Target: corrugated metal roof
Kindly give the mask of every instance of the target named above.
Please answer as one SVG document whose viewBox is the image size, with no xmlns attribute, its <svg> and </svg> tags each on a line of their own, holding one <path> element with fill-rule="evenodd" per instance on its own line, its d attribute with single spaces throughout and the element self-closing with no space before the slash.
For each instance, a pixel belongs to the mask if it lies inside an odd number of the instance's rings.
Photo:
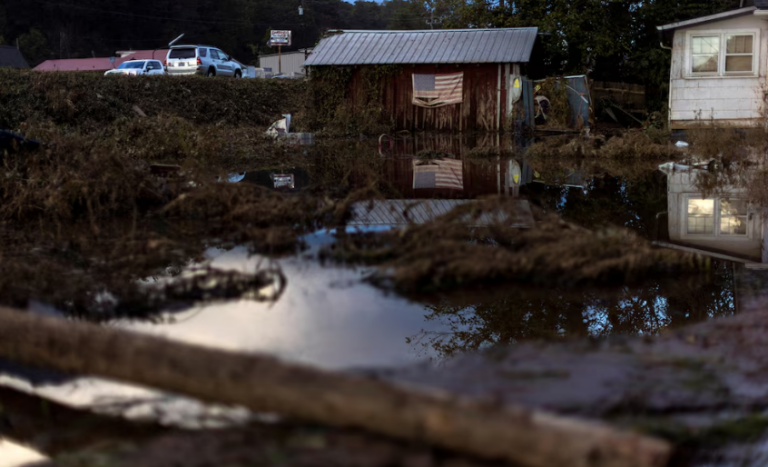
<svg viewBox="0 0 768 467">
<path fill-rule="evenodd" d="M 307 66 L 332 65 L 428 64 L 489 63 L 524 63 L 529 61 L 538 32 L 538 28 L 507 28 L 501 29 L 426 30 L 414 31 L 382 31 L 354 30 L 332 31 L 317 45 L 305 64 Z"/>
<path fill-rule="evenodd" d="M 416 200 L 394 199 L 396 200 L 378 200 L 353 203 L 352 208 L 352 219 L 348 222 L 348 226 L 359 227 L 386 226 L 403 226 L 411 224 L 424 224 L 450 212 L 455 208 L 474 201 L 468 200 L 428 199 Z M 476 219 L 466 219 L 467 223 L 473 225 L 489 225 L 495 222 L 504 222 L 518 228 L 528 228 L 534 226 L 534 221 L 528 200 L 516 200 L 518 209 L 516 210 L 514 219 L 508 219 L 507 215 L 499 213 L 484 213 Z"/>
<path fill-rule="evenodd" d="M 0 67 L 9 67 L 23 69 L 29 67 L 23 56 L 19 50 L 14 47 L 10 46 L 0 46 Z"/>
</svg>

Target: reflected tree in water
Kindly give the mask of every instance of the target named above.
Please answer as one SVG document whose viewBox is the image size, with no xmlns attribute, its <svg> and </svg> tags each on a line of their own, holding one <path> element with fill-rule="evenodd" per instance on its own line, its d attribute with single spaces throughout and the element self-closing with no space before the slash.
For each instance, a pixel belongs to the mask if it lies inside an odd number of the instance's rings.
<svg viewBox="0 0 768 467">
<path fill-rule="evenodd" d="M 733 265 L 723 262 L 713 262 L 713 273 L 708 280 L 696 279 L 671 283 L 651 280 L 641 287 L 623 287 L 617 290 L 604 290 L 590 289 L 576 290 L 563 288 L 544 290 L 519 289 L 490 294 L 483 297 L 444 297 L 426 305 L 426 321 L 439 321 L 448 328 L 448 332 L 434 332 L 422 331 L 407 340 L 420 350 L 436 352 L 441 358 L 448 358 L 460 352 L 510 344 L 525 340 L 588 336 L 598 338 L 614 335 L 654 335 L 665 329 L 679 327 L 709 318 L 731 315 L 737 311 Z"/>
</svg>

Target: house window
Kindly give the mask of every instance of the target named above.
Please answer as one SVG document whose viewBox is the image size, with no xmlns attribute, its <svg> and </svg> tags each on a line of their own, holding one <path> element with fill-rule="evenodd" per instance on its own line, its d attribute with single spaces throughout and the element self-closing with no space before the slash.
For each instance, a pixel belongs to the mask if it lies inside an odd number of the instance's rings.
<svg viewBox="0 0 768 467">
<path fill-rule="evenodd" d="M 688 198 L 687 203 L 687 212 L 686 233 L 690 235 L 713 236 L 747 236 L 747 205 L 745 200 L 733 199 L 704 199 Z"/>
<path fill-rule="evenodd" d="M 718 69 L 720 41 L 720 36 L 699 36 L 697 37 L 692 37 L 691 42 L 692 69 L 693 73 L 717 73 Z"/>
<path fill-rule="evenodd" d="M 736 235 L 747 235 L 747 215 L 746 202 L 743 200 L 720 200 L 720 234 L 729 236 Z"/>
<path fill-rule="evenodd" d="M 731 32 L 708 31 L 704 32 L 689 33 L 689 76 L 746 76 L 755 75 L 756 67 L 756 55 L 755 51 L 757 38 L 757 32 Z"/>
</svg>

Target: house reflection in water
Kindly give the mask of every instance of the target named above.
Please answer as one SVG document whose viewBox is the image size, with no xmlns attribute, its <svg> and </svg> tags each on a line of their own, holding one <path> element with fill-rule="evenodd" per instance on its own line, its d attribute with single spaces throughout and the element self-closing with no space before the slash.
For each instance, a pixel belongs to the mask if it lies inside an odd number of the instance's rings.
<svg viewBox="0 0 768 467">
<path fill-rule="evenodd" d="M 743 192 L 737 188 L 717 190 L 725 195 L 705 197 L 695 183 L 697 174 L 703 173 L 704 169 L 671 163 L 667 163 L 659 167 L 668 177 L 668 226 L 670 245 L 679 249 L 691 249 L 710 256 L 728 260 L 743 264 L 750 269 L 768 269 L 768 257 L 765 246 L 766 240 L 764 219 L 759 210 L 749 206 Z"/>
</svg>

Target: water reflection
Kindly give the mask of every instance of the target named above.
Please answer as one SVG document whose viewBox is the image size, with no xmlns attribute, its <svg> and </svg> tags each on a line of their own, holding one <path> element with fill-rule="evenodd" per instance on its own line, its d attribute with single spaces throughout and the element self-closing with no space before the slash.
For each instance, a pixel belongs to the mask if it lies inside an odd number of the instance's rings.
<svg viewBox="0 0 768 467">
<path fill-rule="evenodd" d="M 208 249 L 197 243 L 188 251 L 158 253 L 162 238 L 146 242 L 141 270 L 115 268 L 133 249 L 96 263 L 75 257 L 102 278 L 103 285 L 86 277 L 78 290 L 89 300 L 83 304 L 59 292 L 47 304 L 33 305 L 39 311 L 64 312 L 131 330 L 191 343 L 242 352 L 267 352 L 285 359 L 333 369 L 404 365 L 421 358 L 439 361 L 465 351 L 535 339 L 558 339 L 563 337 L 653 334 L 710 318 L 738 313 L 767 287 L 749 268 L 763 261 L 761 216 L 735 193 L 710 198 L 697 188 L 688 174 L 639 169 L 628 175 L 616 176 L 564 160 L 555 171 L 525 158 L 509 142 L 492 135 L 480 139 L 445 137 L 400 139 L 380 152 L 370 147 L 365 155 L 321 155 L 298 164 L 246 172 L 242 181 L 280 190 L 297 191 L 321 188 L 320 193 L 341 194 L 374 184 L 382 198 L 356 204 L 350 226 L 391 228 L 427 221 L 484 195 L 512 196 L 522 214 L 515 227 L 532 227 L 537 209 L 589 228 L 618 225 L 631 229 L 647 239 L 715 255 L 709 280 L 663 282 L 651 279 L 638 287 L 538 289 L 508 285 L 503 288 L 461 291 L 450 295 L 404 297 L 387 293 L 363 281 L 367 270 L 323 266 L 312 256 L 314 250 L 278 261 L 250 253 L 246 248 Z M 5 366 L 0 367 L 0 382 L 80 406 L 103 406 L 104 401 L 131 414 L 161 413 L 170 420 L 180 412 L 203 413 L 191 400 L 180 405 L 155 392 L 87 378 L 55 377 L 30 373 L 24 368 Z M 92 314 L 92 304 L 107 291 L 118 297 L 128 278 L 156 276 L 155 285 L 165 285 L 203 266 L 222 274 L 281 270 L 281 280 L 255 284 L 231 279 L 232 287 L 212 289 L 201 283 L 192 285 L 200 297 L 218 291 L 224 300 L 173 305 L 160 300 L 153 313 Z M 333 240 L 323 232 L 307 237 L 310 246 Z M 177 293 L 165 288 L 165 299 L 189 295 L 190 286 Z M 29 290 L 19 291 L 19 300 L 28 298 Z M 69 262 L 55 271 L 65 274 Z M 239 279 L 238 273 L 225 278 Z"/>
<path fill-rule="evenodd" d="M 660 167 L 668 179 L 667 217 L 670 243 L 709 254 L 718 254 L 744 264 L 751 268 L 763 267 L 759 264 L 768 262 L 768 256 L 764 247 L 766 243 L 763 208 L 755 204 L 749 205 L 749 193 L 745 187 L 728 178 L 714 178 L 721 183 L 716 186 L 706 186 L 705 182 L 712 180 L 707 169 L 672 163 L 667 163 Z"/>
<path fill-rule="evenodd" d="M 621 287 L 617 289 L 523 288 L 515 287 L 472 294 L 446 296 L 430 300 L 425 306 L 427 322 L 440 322 L 451 329 L 447 332 L 436 332 L 424 329 L 409 338 L 416 347 L 438 353 L 443 359 L 461 352 L 533 339 L 555 339 L 565 337 L 606 337 L 610 335 L 653 335 L 663 330 L 680 327 L 710 318 L 730 316 L 738 311 L 738 304 L 735 280 L 739 270 L 733 263 L 714 261 L 712 280 L 695 279 L 671 282 L 651 280 L 639 287 Z"/>
</svg>

